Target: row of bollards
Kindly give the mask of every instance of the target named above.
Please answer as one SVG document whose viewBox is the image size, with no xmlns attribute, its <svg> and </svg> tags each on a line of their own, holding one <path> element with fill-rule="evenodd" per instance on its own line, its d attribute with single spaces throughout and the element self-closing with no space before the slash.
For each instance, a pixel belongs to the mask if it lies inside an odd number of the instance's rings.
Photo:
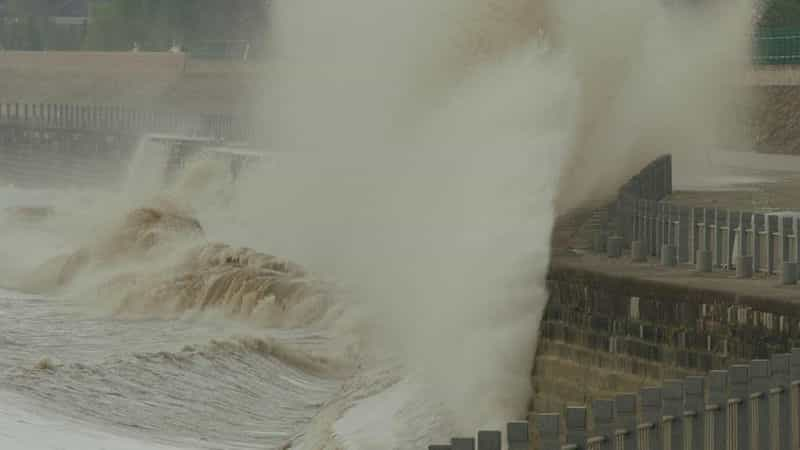
<svg viewBox="0 0 800 450">
<path fill-rule="evenodd" d="M 501 450 L 502 447 L 511 450 L 528 450 L 531 445 L 530 440 L 529 427 L 527 422 L 509 422 L 506 428 L 506 446 L 503 447 L 502 434 L 500 431 L 479 431 L 477 434 L 477 439 L 473 437 L 452 438 L 449 444 L 429 445 L 427 450 Z"/>
<path fill-rule="evenodd" d="M 619 236 L 606 237 L 601 231 L 594 234 L 593 250 L 597 253 L 606 253 L 609 258 L 618 258 L 623 255 L 624 239 Z M 797 262 L 786 261 L 782 263 L 781 280 L 782 285 L 793 285 L 798 283 L 800 276 Z M 713 253 L 709 250 L 696 250 L 695 269 L 697 273 L 711 273 L 713 269 Z M 735 262 L 736 278 L 743 279 L 753 278 L 753 256 L 737 256 Z M 660 258 L 661 265 L 667 267 L 673 267 L 677 265 L 677 247 L 672 245 L 665 245 L 661 247 Z M 631 241 L 631 261 L 635 263 L 643 263 L 647 261 L 648 257 L 642 241 Z"/>
</svg>

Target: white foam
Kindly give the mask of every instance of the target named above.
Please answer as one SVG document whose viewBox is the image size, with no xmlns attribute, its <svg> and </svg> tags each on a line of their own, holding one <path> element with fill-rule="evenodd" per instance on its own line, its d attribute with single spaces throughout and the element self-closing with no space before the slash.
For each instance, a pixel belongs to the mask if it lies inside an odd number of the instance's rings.
<svg viewBox="0 0 800 450">
<path fill-rule="evenodd" d="M 47 415 L 39 411 L 35 413 L 31 411 L 32 407 L 26 403 L 25 399 L 13 394 L 0 392 L 0 449 L 53 450 L 164 450 L 181 448 L 161 445 L 103 432 L 86 425 L 55 415 Z"/>
</svg>

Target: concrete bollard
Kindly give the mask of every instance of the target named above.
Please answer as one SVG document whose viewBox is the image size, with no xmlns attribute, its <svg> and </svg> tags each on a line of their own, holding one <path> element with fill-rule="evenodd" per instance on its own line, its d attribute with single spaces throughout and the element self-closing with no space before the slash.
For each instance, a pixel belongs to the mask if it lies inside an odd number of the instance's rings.
<svg viewBox="0 0 800 450">
<path fill-rule="evenodd" d="M 798 281 L 798 267 L 796 262 L 784 262 L 782 266 L 782 285 L 795 285 Z"/>
<path fill-rule="evenodd" d="M 604 253 L 606 250 L 607 238 L 607 234 L 600 230 L 596 230 L 593 234 L 593 253 Z"/>
<path fill-rule="evenodd" d="M 477 448 L 479 450 L 501 450 L 502 445 L 501 432 L 497 431 L 478 431 Z"/>
<path fill-rule="evenodd" d="M 669 267 L 675 266 L 677 262 L 676 259 L 676 247 L 668 245 L 663 245 L 661 251 L 661 265 Z"/>
<path fill-rule="evenodd" d="M 706 250 L 696 250 L 696 268 L 697 272 L 706 273 L 712 272 L 712 255 L 710 251 Z"/>
<path fill-rule="evenodd" d="M 476 443 L 475 438 L 452 438 L 450 446 L 452 450 L 475 450 L 475 445 Z"/>
<path fill-rule="evenodd" d="M 736 260 L 736 278 L 745 279 L 752 278 L 753 274 L 753 256 L 739 256 Z"/>
<path fill-rule="evenodd" d="M 647 257 L 645 253 L 644 247 L 641 241 L 633 241 L 631 244 L 631 256 L 632 262 L 637 263 L 647 262 Z"/>
<path fill-rule="evenodd" d="M 610 258 L 618 258 L 622 256 L 623 238 L 621 237 L 613 236 L 608 238 L 607 245 L 607 256 Z"/>
</svg>

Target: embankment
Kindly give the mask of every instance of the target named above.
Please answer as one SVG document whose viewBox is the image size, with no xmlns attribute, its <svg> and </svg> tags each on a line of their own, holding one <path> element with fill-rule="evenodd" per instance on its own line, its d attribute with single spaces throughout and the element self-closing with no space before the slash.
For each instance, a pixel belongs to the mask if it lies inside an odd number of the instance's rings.
<svg viewBox="0 0 800 450">
<path fill-rule="evenodd" d="M 746 294 L 700 281 L 686 285 L 683 281 L 655 280 L 633 274 L 619 274 L 611 267 L 599 267 L 596 262 L 574 257 L 556 259 L 551 268 L 548 279 L 550 299 L 542 324 L 540 342 L 533 372 L 534 397 L 531 405 L 534 412 L 556 411 L 568 404 L 585 404 L 596 398 L 609 398 L 618 392 L 632 392 L 668 378 L 721 369 L 733 363 L 787 351 L 800 343 L 800 303 L 784 295 L 771 296 L 769 289 L 760 290 L 763 294 Z"/>
<path fill-rule="evenodd" d="M 0 52 L 0 97 L 6 102 L 65 104 L 111 104 L 145 108 L 156 107 L 195 111 L 211 111 L 218 113 L 247 111 L 252 93 L 263 76 L 263 66 L 256 63 L 229 61 L 195 61 L 182 54 L 167 53 L 131 52 Z"/>
</svg>

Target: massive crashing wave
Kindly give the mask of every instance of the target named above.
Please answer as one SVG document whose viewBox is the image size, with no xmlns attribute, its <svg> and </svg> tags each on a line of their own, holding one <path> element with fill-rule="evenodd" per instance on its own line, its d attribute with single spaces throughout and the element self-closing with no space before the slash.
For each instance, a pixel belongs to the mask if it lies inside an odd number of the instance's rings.
<svg viewBox="0 0 800 450">
<path fill-rule="evenodd" d="M 203 227 L 188 211 L 170 202 L 162 201 L 156 206 L 136 208 L 111 227 L 96 240 L 73 251 L 54 257 L 25 277 L 20 288 L 28 292 L 58 293 L 77 288 L 84 296 L 88 290 L 96 291 L 94 297 L 111 306 L 116 315 L 174 317 L 189 311 L 215 309 L 229 316 L 256 320 L 270 326 L 298 326 L 320 318 L 324 313 L 326 300 L 323 291 L 311 281 L 302 267 L 287 260 L 246 248 L 206 242 Z"/>
</svg>

